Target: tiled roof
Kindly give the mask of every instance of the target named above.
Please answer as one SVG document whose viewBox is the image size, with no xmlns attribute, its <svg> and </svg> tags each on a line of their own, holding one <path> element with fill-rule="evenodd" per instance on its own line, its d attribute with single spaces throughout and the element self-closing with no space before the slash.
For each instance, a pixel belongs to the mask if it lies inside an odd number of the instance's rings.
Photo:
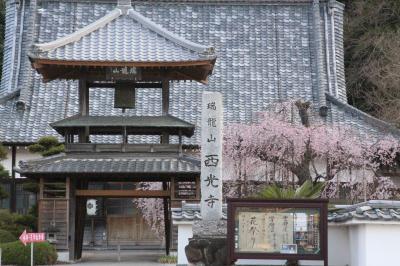
<svg viewBox="0 0 400 266">
<path fill-rule="evenodd" d="M 193 42 L 205 45 L 212 45 L 218 53 L 218 59 L 207 86 L 193 82 L 172 83 L 170 91 L 170 114 L 196 125 L 195 137 L 183 140 L 188 144 L 200 144 L 200 103 L 202 90 L 217 91 L 223 93 L 225 110 L 225 123 L 249 122 L 256 112 L 263 111 L 272 103 L 294 99 L 302 99 L 318 105 L 320 93 L 317 88 L 314 33 L 314 15 L 312 1 L 304 0 L 215 1 L 207 0 L 177 0 L 172 1 L 134 1 L 134 10 L 165 29 Z M 7 2 L 6 44 L 3 68 L 3 77 L 0 94 L 4 101 L 0 106 L 0 142 L 30 143 L 45 135 L 58 135 L 48 124 L 78 113 L 78 82 L 61 80 L 43 83 L 40 75 L 33 70 L 27 56 L 31 43 L 46 43 L 66 36 L 98 20 L 116 8 L 116 4 L 106 0 L 87 1 L 73 0 L 43 0 L 37 3 L 33 0 L 21 2 L 26 5 L 25 10 L 12 6 Z M 331 91 L 332 98 L 327 97 L 328 114 L 325 122 L 353 128 L 361 134 L 370 133 L 379 136 L 387 133 L 367 115 L 346 105 L 346 92 L 344 78 L 343 49 L 343 5 L 334 1 L 321 1 L 320 7 L 321 55 L 325 62 L 320 69 L 321 75 L 327 79 L 322 85 L 326 85 L 328 78 L 327 71 L 330 70 L 330 85 L 325 88 L 326 92 Z M 159 89 L 141 89 L 137 91 L 136 109 L 127 110 L 125 114 L 113 107 L 113 90 L 97 88 L 91 91 L 90 114 L 94 116 L 124 115 L 128 116 L 161 115 L 161 93 Z M 19 46 L 19 25 L 23 25 L 22 38 Z M 129 17 L 124 15 L 120 24 Z M 105 137 L 102 141 L 113 140 Z M 14 44 L 13 36 L 17 36 Z M 94 34 L 100 34 L 101 29 Z"/>
<path fill-rule="evenodd" d="M 172 215 L 172 219 L 175 221 L 189 221 L 200 220 L 202 219 L 200 211 L 200 204 L 192 203 L 186 203 L 184 200 L 182 203 L 182 207 L 180 208 L 171 208 Z M 223 203 L 223 212 L 222 219 L 227 219 L 227 205 Z"/>
<path fill-rule="evenodd" d="M 186 155 L 168 154 L 163 153 L 159 154 L 155 153 L 112 153 L 108 154 L 102 153 L 83 154 L 75 153 L 68 153 L 30 161 L 21 161 L 19 164 L 18 172 L 26 176 L 50 174 L 54 175 L 61 174 L 91 174 L 95 175 L 100 174 L 129 174 L 130 177 L 155 174 L 154 175 L 176 174 L 183 175 L 200 175 L 200 160 Z"/>
<path fill-rule="evenodd" d="M 344 102 L 340 101 L 335 97 L 329 94 L 326 94 L 328 105 L 329 114 L 327 120 L 329 122 L 340 127 L 345 127 L 350 128 L 362 136 L 365 135 L 365 136 L 379 138 L 386 135 L 390 134 L 398 138 L 400 137 L 400 130 L 393 125 L 384 121 L 378 119 Z"/>
<path fill-rule="evenodd" d="M 92 134 L 105 134 L 114 128 L 119 128 L 122 135 L 122 128 L 127 128 L 128 134 L 141 133 L 141 135 L 150 134 L 156 134 L 160 135 L 164 131 L 177 135 L 179 134 L 179 130 L 188 137 L 192 137 L 194 130 L 194 125 L 177 118 L 169 115 L 163 116 L 80 116 L 78 115 L 54 122 L 50 125 L 59 133 L 64 135 L 65 131 L 69 129 L 82 129 L 88 126 L 91 133 L 93 131 L 97 132 Z"/>
<path fill-rule="evenodd" d="M 338 208 L 328 213 L 328 222 L 333 223 L 344 223 L 352 220 L 373 221 L 393 221 L 400 222 L 400 201 L 376 200 L 371 200 L 366 202 L 358 204 L 345 206 L 337 206 Z M 188 221 L 201 220 L 200 204 L 190 204 L 182 201 L 182 208 L 172 208 L 172 217 L 174 221 Z M 223 219 L 227 219 L 227 205 L 224 203 L 223 210 Z"/>
<path fill-rule="evenodd" d="M 67 61 L 99 61 L 103 62 L 108 61 L 113 62 L 117 61 L 122 62 L 162 62 L 195 61 L 215 58 L 214 48 L 197 44 L 182 38 L 154 23 L 134 10 L 131 6 L 118 6 L 103 17 L 80 29 L 68 35 L 53 41 L 34 45 L 34 52 L 31 56 L 35 58 Z"/>
<path fill-rule="evenodd" d="M 335 210 L 330 211 L 328 217 L 328 221 L 334 223 L 343 223 L 348 222 L 353 220 L 364 221 L 393 221 L 400 222 L 400 201 L 376 200 L 371 200 L 366 202 L 354 205 L 346 206 L 340 208 Z"/>
</svg>

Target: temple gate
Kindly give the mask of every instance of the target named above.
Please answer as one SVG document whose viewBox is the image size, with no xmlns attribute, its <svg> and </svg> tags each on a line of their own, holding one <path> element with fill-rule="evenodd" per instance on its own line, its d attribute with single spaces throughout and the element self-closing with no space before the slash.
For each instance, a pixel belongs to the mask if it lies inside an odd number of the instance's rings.
<svg viewBox="0 0 400 266">
<path fill-rule="evenodd" d="M 117 7 L 102 18 L 66 36 L 47 43 L 35 44 L 30 56 L 31 63 L 46 83 L 56 79 L 78 80 L 79 112 L 75 115 L 50 124 L 65 139 L 65 154 L 57 155 L 37 160 L 20 163 L 18 171 L 22 175 L 36 180 L 40 183 L 39 202 L 39 230 L 47 232 L 47 238 L 55 244 L 58 250 L 68 250 L 70 260 L 81 259 L 86 211 L 86 200 L 96 198 L 163 198 L 165 230 L 165 250 L 169 254 L 171 239 L 171 227 L 170 208 L 174 201 L 187 200 L 199 200 L 200 159 L 185 153 L 182 138 L 193 136 L 195 126 L 169 114 L 170 102 L 170 81 L 194 81 L 205 83 L 212 72 L 216 58 L 213 48 L 193 43 L 178 36 L 162 28 L 135 11 L 129 1 L 120 0 Z M 162 96 L 160 116 L 128 115 L 125 111 L 136 107 L 136 96 L 139 90 L 148 88 L 159 89 Z M 113 110 L 113 115 L 104 114 L 103 106 L 90 106 L 90 99 L 100 87 L 114 89 L 114 107 L 123 111 L 118 114 Z M 134 184 L 129 189 L 112 189 L 102 186 L 106 183 L 116 182 Z M 140 185 L 144 182 L 160 182 L 160 188 L 156 190 L 143 189 Z M 159 136 L 159 143 L 150 143 L 148 136 Z M 125 224 L 128 229 L 135 226 L 134 222 L 128 220 Z M 116 221 L 111 218 L 106 222 L 115 227 Z M 177 142 L 170 144 L 171 136 L 176 136 Z M 92 115 L 91 112 L 98 113 L 103 115 Z M 117 237 L 111 233 L 111 240 Z"/>
</svg>

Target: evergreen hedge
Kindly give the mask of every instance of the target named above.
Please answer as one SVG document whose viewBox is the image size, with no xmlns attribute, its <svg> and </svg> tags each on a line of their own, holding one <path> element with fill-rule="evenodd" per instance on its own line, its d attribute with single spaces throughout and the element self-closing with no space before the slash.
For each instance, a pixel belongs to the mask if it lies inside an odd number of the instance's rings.
<svg viewBox="0 0 400 266">
<path fill-rule="evenodd" d="M 13 234 L 8 231 L 1 229 L 0 230 L 0 244 L 3 243 L 7 243 L 12 242 L 17 240 L 17 239 Z"/>
<path fill-rule="evenodd" d="M 0 209 L 0 229 L 4 230 L 10 233 L 16 237 L 16 240 L 26 228 L 27 231 L 36 231 L 36 219 L 34 216 L 30 215 L 22 215 L 14 213 L 10 213 L 9 211 L 4 209 Z"/>
<path fill-rule="evenodd" d="M 29 243 L 25 246 L 19 241 L 12 242 L 3 244 L 0 245 L 0 247 L 2 250 L 2 263 L 5 265 L 30 265 L 30 256 L 31 248 Z M 54 265 L 57 261 L 57 253 L 55 247 L 47 242 L 41 243 L 34 243 L 34 265 Z"/>
<path fill-rule="evenodd" d="M 29 151 L 35 153 L 39 153 L 43 156 L 45 157 L 57 154 L 64 152 L 65 148 L 63 144 L 59 143 L 57 138 L 53 136 L 44 136 L 39 139 L 37 143 L 28 146 Z"/>
</svg>

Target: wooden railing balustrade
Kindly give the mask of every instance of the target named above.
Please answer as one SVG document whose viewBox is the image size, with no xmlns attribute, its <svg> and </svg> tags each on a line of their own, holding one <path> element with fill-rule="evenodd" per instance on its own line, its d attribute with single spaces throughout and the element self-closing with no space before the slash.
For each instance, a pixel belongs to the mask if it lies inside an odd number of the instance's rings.
<svg viewBox="0 0 400 266">
<path fill-rule="evenodd" d="M 70 143 L 65 145 L 65 150 L 68 154 L 68 152 L 125 152 L 130 153 L 128 152 L 139 153 L 155 152 L 164 153 L 162 152 L 169 153 L 182 153 L 182 145 L 178 144 L 122 144 L 124 143 L 118 144 L 113 144 L 91 143 Z"/>
</svg>

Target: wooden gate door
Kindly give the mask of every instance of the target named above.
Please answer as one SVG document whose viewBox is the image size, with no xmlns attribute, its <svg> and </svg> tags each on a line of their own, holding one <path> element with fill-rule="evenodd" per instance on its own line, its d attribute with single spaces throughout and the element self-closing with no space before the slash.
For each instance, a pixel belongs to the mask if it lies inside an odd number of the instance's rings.
<svg viewBox="0 0 400 266">
<path fill-rule="evenodd" d="M 108 216 L 107 219 L 108 245 L 113 245 L 156 245 L 158 246 L 162 244 L 162 242 L 150 229 L 147 225 L 144 220 L 139 213 L 136 213 L 131 216 Z"/>
</svg>

